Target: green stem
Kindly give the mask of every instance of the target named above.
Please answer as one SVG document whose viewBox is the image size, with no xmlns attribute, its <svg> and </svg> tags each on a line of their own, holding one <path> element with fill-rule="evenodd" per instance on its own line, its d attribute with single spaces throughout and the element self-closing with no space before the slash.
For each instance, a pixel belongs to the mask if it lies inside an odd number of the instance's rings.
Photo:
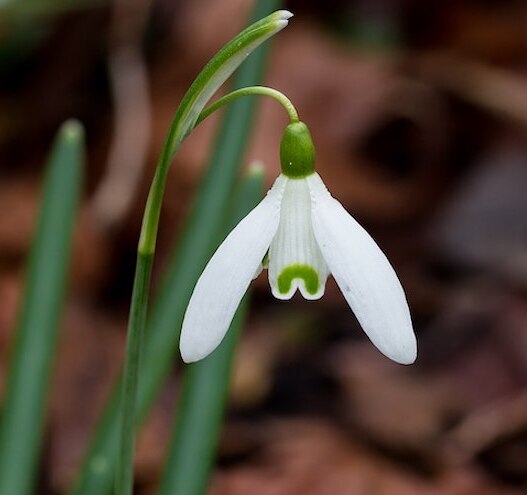
<svg viewBox="0 0 527 495">
<path fill-rule="evenodd" d="M 116 471 L 116 495 L 128 495 L 132 493 L 133 477 L 133 460 L 135 440 L 138 380 L 146 321 L 148 297 L 160 215 L 167 174 L 171 162 L 174 137 L 171 129 L 165 143 L 157 165 L 155 174 L 150 189 L 145 209 L 138 247 L 136 267 L 129 319 L 122 389 L 121 416 L 121 426 Z"/>
<path fill-rule="evenodd" d="M 133 454 L 134 450 L 139 369 L 143 336 L 146 322 L 146 310 L 152 264 L 155 251 L 159 221 L 167 174 L 172 158 L 185 138 L 197 124 L 197 118 L 206 102 L 245 57 L 261 43 L 287 25 L 287 17 L 280 10 L 253 24 L 223 47 L 197 77 L 185 95 L 173 120 L 158 163 L 147 201 L 138 247 L 137 266 L 131 305 L 124 373 L 121 409 L 121 427 L 116 478 L 116 495 L 129 495 L 132 489 L 133 473 Z M 288 109 L 289 114 L 295 116 L 296 112 L 287 98 L 279 93 L 266 87 L 264 92 L 280 100 Z M 250 94 L 259 94 L 254 89 L 248 88 Z M 231 96 L 231 101 L 237 96 Z M 228 102 L 224 101 L 218 107 Z"/>
<path fill-rule="evenodd" d="M 137 385 L 143 336 L 146 322 L 146 311 L 152 265 L 155 249 L 159 222 L 167 174 L 173 154 L 177 149 L 179 144 L 174 146 L 174 138 L 171 132 L 166 141 L 158 163 L 147 201 L 139 241 L 137 263 L 131 305 L 124 373 L 121 420 L 121 429 L 116 484 L 116 495 L 127 495 L 131 493 L 133 477 L 133 457 L 135 438 Z M 287 112 L 292 122 L 298 122 L 298 114 L 290 100 L 280 92 L 271 88 L 260 86 L 252 86 L 236 90 L 221 98 L 202 112 L 193 127 L 195 127 L 219 108 L 243 96 L 256 95 L 269 96 L 280 102 Z"/>
<path fill-rule="evenodd" d="M 284 108 L 288 114 L 292 124 L 293 123 L 299 122 L 298 114 L 292 102 L 281 92 L 272 88 L 261 86 L 253 86 L 249 87 L 245 87 L 234 91 L 224 96 L 202 111 L 197 120 L 196 126 L 217 110 L 223 106 L 230 103 L 236 99 L 241 97 L 255 95 L 268 96 L 278 101 Z"/>
<path fill-rule="evenodd" d="M 146 321 L 146 309 L 153 258 L 155 250 L 160 214 L 168 169 L 174 152 L 173 135 L 169 134 L 158 163 L 147 201 L 139 240 L 136 273 L 132 297 L 126 354 L 125 358 L 120 437 L 116 484 L 116 495 L 128 495 L 131 491 L 133 475 L 133 455 L 135 439 L 137 381 L 140 362 L 141 347 Z M 236 90 L 221 98 L 202 112 L 195 123 L 195 127 L 219 108 L 243 96 L 259 95 L 272 97 L 281 103 L 287 112 L 292 122 L 298 122 L 298 113 L 289 99 L 277 90 L 261 86 L 252 86 Z"/>
<path fill-rule="evenodd" d="M 133 457 L 135 438 L 137 387 L 142 343 L 146 318 L 146 311 L 152 265 L 155 249 L 160 215 L 167 174 L 173 153 L 173 136 L 169 134 L 159 160 L 146 204 L 138 247 L 137 265 L 131 304 L 126 353 L 125 357 L 121 420 L 121 429 L 116 484 L 116 495 L 127 495 L 131 493 L 133 477 Z M 298 115 L 290 101 L 281 93 L 270 88 L 254 86 L 237 90 L 222 98 L 201 113 L 194 127 L 219 108 L 242 96 L 253 95 L 266 95 L 277 99 L 287 110 L 292 120 L 298 121 Z"/>
<path fill-rule="evenodd" d="M 133 459 L 136 419 L 136 401 L 141 351 L 146 317 L 146 313 L 149 285 L 153 260 L 153 253 L 146 254 L 139 252 L 137 259 L 135 276 L 131 304 L 126 353 L 125 358 L 123 382 L 121 428 L 117 469 L 116 490 L 117 495 L 124 495 L 132 492 L 133 474 Z"/>
<path fill-rule="evenodd" d="M 149 283 L 155 249 L 167 174 L 172 156 L 172 136 L 169 135 L 162 152 L 147 200 L 139 241 L 136 274 L 132 296 L 124 372 L 123 394 L 120 443 L 116 485 L 117 495 L 128 495 L 131 491 L 132 484 L 134 440 L 135 436 L 135 405 L 137 393 L 137 383 L 142 337 L 146 320 L 146 311 Z M 285 108 L 292 122 L 298 122 L 298 113 L 289 99 L 279 91 L 263 86 L 249 86 L 232 92 L 217 101 L 201 112 L 194 126 L 195 127 L 221 107 L 243 96 L 259 95 L 274 98 Z"/>
<path fill-rule="evenodd" d="M 154 255 L 155 251 L 159 221 L 166 181 L 167 173 L 171 158 L 163 153 L 158 164 L 148 196 L 145 208 L 138 247 L 138 253 Z"/>
</svg>

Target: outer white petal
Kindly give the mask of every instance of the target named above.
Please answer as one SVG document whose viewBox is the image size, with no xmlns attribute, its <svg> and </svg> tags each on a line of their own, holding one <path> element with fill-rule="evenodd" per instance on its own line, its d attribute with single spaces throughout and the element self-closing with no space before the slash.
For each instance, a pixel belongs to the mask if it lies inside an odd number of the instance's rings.
<svg viewBox="0 0 527 495">
<path fill-rule="evenodd" d="M 298 288 L 305 299 L 313 300 L 321 298 L 324 293 L 326 280 L 329 273 L 328 269 L 314 236 L 311 219 L 311 199 L 309 189 L 305 179 L 289 179 L 284 190 L 280 214 L 280 221 L 278 229 L 269 249 L 269 280 L 273 295 L 279 299 L 286 300 L 291 298 Z M 294 278 L 290 281 L 287 270 L 309 270 L 303 278 Z"/>
<path fill-rule="evenodd" d="M 312 218 L 314 234 L 327 264 L 343 294 L 365 332 L 377 348 L 391 359 L 402 364 L 410 364 L 416 360 L 417 347 L 406 297 L 397 276 L 386 257 L 371 237 L 347 212 L 338 201 L 331 197 L 317 173 L 307 178 L 312 198 Z"/>
<path fill-rule="evenodd" d="M 263 258 L 278 227 L 280 212 L 280 204 L 286 180 L 279 177 L 267 195 L 235 228 L 215 252 L 198 281 L 192 295 L 184 317 L 180 341 L 180 350 L 183 360 L 188 363 L 204 358 L 218 346 L 226 333 L 238 306 Z"/>
</svg>

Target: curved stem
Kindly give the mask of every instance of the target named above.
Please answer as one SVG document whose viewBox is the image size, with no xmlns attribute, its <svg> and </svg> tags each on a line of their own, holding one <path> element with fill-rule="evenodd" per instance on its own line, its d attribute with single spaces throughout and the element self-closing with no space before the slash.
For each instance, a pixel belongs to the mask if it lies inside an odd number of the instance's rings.
<svg viewBox="0 0 527 495">
<path fill-rule="evenodd" d="M 214 112 L 223 106 L 241 97 L 255 95 L 268 96 L 278 101 L 284 108 L 288 114 L 292 124 L 293 123 L 299 122 L 298 113 L 290 100 L 281 92 L 272 88 L 261 86 L 252 86 L 236 90 L 224 96 L 202 111 L 197 120 L 195 125 L 199 124 Z"/>
<path fill-rule="evenodd" d="M 145 208 L 138 247 L 137 264 L 131 303 L 127 345 L 125 356 L 121 410 L 121 428 L 119 442 L 119 452 L 116 469 L 116 495 L 128 495 L 132 493 L 133 471 L 132 467 L 133 459 L 136 418 L 136 407 L 140 357 L 147 312 L 147 304 L 152 265 L 155 250 L 162 203 L 168 170 L 174 154 L 179 148 L 183 140 L 195 127 L 216 110 L 242 96 L 261 95 L 273 97 L 281 103 L 287 111 L 292 122 L 298 122 L 299 118 L 295 108 L 287 97 L 278 91 L 268 87 L 252 86 L 233 91 L 202 111 L 195 123 L 184 136 L 178 136 L 176 124 L 171 126 L 157 165 Z"/>
<path fill-rule="evenodd" d="M 201 71 L 185 94 L 172 121 L 156 170 L 147 201 L 139 240 L 136 273 L 130 311 L 122 388 L 120 435 L 118 442 L 119 447 L 116 477 L 116 495 L 128 495 L 132 494 L 133 471 L 132 467 L 137 408 L 142 340 L 144 335 L 150 279 L 165 185 L 169 167 L 175 153 L 183 141 L 196 125 L 197 117 L 214 93 L 239 66 L 251 52 L 286 26 L 292 14 L 284 10 L 279 10 L 250 25 L 220 49 L 217 53 Z"/>
</svg>

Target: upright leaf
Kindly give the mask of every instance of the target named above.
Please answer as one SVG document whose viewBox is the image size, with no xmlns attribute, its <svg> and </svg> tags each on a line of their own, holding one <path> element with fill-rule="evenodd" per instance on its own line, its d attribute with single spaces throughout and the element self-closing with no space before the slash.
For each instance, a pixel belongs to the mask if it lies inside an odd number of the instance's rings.
<svg viewBox="0 0 527 495">
<path fill-rule="evenodd" d="M 186 366 L 182 390 L 174 427 L 168 459 L 164 469 L 160 495 L 200 495 L 205 492 L 212 467 L 229 387 L 232 364 L 239 335 L 244 322 L 248 296 L 244 297 L 231 324 L 228 332 L 222 343 L 211 355 L 200 361 Z M 225 235 L 261 200 L 263 185 L 263 175 L 261 170 L 251 170 L 239 188 L 230 217 L 224 228 Z"/>
<path fill-rule="evenodd" d="M 84 154 L 84 137 L 81 125 L 75 121 L 67 121 L 60 129 L 50 156 L 44 188 L 39 221 L 30 257 L 25 290 L 8 377 L 6 398 L 4 403 L 0 434 L 0 494 L 26 495 L 32 491 L 42 434 L 45 405 L 53 359 L 55 354 L 60 311 L 64 297 L 70 256 L 73 227 L 81 190 Z"/>
</svg>

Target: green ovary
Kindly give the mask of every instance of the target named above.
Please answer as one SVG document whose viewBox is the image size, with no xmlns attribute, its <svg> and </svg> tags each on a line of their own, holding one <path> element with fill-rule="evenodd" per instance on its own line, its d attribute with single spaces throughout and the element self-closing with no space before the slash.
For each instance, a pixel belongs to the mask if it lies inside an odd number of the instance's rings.
<svg viewBox="0 0 527 495">
<path fill-rule="evenodd" d="M 282 270 L 278 277 L 278 289 L 281 294 L 286 294 L 290 291 L 293 280 L 298 279 L 303 279 L 307 292 L 312 295 L 316 294 L 319 289 L 319 278 L 317 273 L 310 265 L 294 264 L 296 265 L 291 265 Z"/>
</svg>

